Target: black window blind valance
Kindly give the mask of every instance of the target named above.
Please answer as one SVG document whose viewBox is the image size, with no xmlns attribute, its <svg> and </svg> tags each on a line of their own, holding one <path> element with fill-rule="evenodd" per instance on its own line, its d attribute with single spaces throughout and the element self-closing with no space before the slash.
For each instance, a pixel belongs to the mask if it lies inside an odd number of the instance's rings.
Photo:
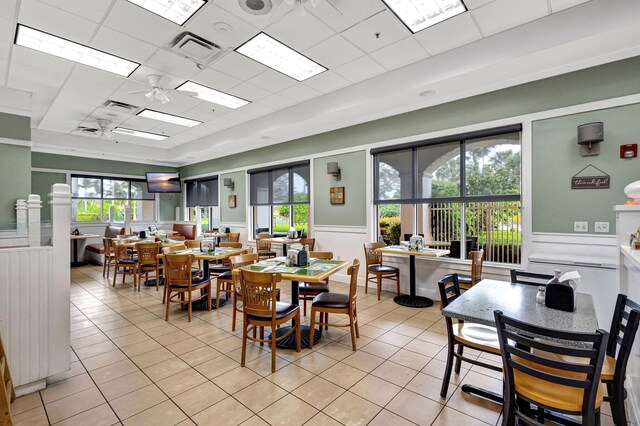
<svg viewBox="0 0 640 426">
<path fill-rule="evenodd" d="M 200 206 L 205 207 L 218 206 L 218 176 L 211 176 L 205 178 L 185 181 L 186 187 L 186 207 L 192 207 Z"/>
<path fill-rule="evenodd" d="M 251 169 L 246 172 L 250 175 L 250 206 L 269 205 L 308 204 L 310 199 L 310 160 L 276 165 L 269 167 Z"/>
</svg>

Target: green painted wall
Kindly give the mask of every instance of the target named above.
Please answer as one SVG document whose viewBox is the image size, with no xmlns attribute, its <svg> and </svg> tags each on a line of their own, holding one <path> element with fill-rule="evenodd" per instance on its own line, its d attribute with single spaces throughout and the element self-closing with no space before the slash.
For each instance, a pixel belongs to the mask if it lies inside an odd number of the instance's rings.
<svg viewBox="0 0 640 426">
<path fill-rule="evenodd" d="M 535 112 L 548 110 L 598 100 L 632 94 L 640 93 L 640 79 L 637 72 L 640 67 L 640 57 L 629 59 L 525 84 L 453 102 L 353 126 L 238 154 L 181 167 L 183 177 L 205 174 L 232 168 L 248 166 L 318 153 L 441 130 Z"/>
<path fill-rule="evenodd" d="M 31 193 L 40 195 L 42 202 L 41 218 L 43 221 L 47 221 L 51 220 L 51 211 L 49 203 L 49 194 L 51 191 L 51 186 L 56 183 L 66 183 L 66 173 L 35 172 L 31 172 Z"/>
<path fill-rule="evenodd" d="M 15 228 L 15 203 L 17 199 L 22 198 L 26 199 L 31 192 L 31 166 L 30 147 L 24 146 L 4 144 L 0 144 L 0 227 L 7 229 L 11 229 Z"/>
<path fill-rule="evenodd" d="M 589 221 L 589 233 L 594 233 L 594 221 L 609 221 L 610 234 L 615 234 L 615 215 L 612 209 L 613 205 L 623 204 L 627 200 L 622 189 L 629 183 L 640 179 L 640 159 L 619 159 L 619 145 L 638 142 L 640 131 L 640 104 L 632 105 L 578 114 L 533 122 L 532 137 L 533 232 L 573 233 L 573 221 Z M 600 145 L 600 156 L 581 157 L 577 143 L 577 126 L 596 121 L 604 122 L 605 139 Z M 611 176 L 610 189 L 593 189 L 571 190 L 569 179 L 590 163 Z M 598 171 L 590 168 L 587 175 L 600 175 Z"/>
<path fill-rule="evenodd" d="M 243 171 L 225 174 L 219 176 L 220 200 L 220 208 L 221 222 L 224 226 L 227 223 L 239 223 L 246 222 L 246 188 L 247 174 Z M 234 182 L 234 190 L 232 191 L 223 185 L 224 178 L 231 178 Z M 228 203 L 228 195 L 236 195 L 236 208 L 229 208 Z"/>
<path fill-rule="evenodd" d="M 366 215 L 368 211 L 366 201 L 366 166 L 367 156 L 365 150 L 350 153 L 318 158 L 314 160 L 314 186 L 312 190 L 314 205 L 314 225 L 355 226 L 366 226 Z M 331 205 L 329 197 L 330 187 L 341 186 L 345 188 L 345 203 L 341 205 Z M 341 180 L 337 181 L 330 175 L 326 173 L 328 162 L 337 162 L 341 170 Z"/>
<path fill-rule="evenodd" d="M 0 113 L 0 137 L 27 141 L 31 141 L 31 131 L 30 124 L 31 118 L 29 117 L 5 113 Z"/>
<path fill-rule="evenodd" d="M 144 176 L 147 171 L 173 171 L 177 168 L 138 163 L 96 159 L 43 153 L 33 152 L 31 155 L 31 166 L 35 168 L 46 168 L 64 170 L 70 170 L 91 173 L 106 173 L 135 175 Z M 181 206 L 181 194 L 160 194 L 160 204 L 159 219 L 162 221 L 175 221 L 175 206 Z M 48 173 L 32 172 L 33 187 L 42 188 L 50 187 Z"/>
</svg>

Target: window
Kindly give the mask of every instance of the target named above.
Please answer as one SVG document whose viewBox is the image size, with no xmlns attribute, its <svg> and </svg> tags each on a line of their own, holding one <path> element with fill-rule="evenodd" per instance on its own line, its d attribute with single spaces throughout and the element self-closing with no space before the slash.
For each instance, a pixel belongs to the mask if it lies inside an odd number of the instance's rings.
<svg viewBox="0 0 640 426">
<path fill-rule="evenodd" d="M 310 171 L 309 160 L 298 163 L 275 166 L 271 168 L 266 168 L 249 170 L 250 178 L 250 204 L 252 208 L 252 220 L 254 232 L 254 236 L 261 232 L 267 232 L 277 234 L 286 233 L 291 227 L 307 232 L 309 220 L 310 180 Z"/>
<path fill-rule="evenodd" d="M 220 214 L 218 198 L 218 176 L 211 176 L 203 179 L 186 181 L 186 205 L 188 209 L 189 220 L 196 221 L 200 214 L 201 232 L 206 232 L 219 227 L 220 223 Z"/>
<path fill-rule="evenodd" d="M 72 175 L 72 222 L 103 222 L 109 220 L 109 211 L 112 205 L 114 209 L 113 222 L 124 222 L 125 217 L 125 206 L 130 206 L 132 221 L 153 221 L 155 217 L 155 196 L 147 191 L 146 181 L 142 180 L 113 177 L 103 177 Z"/>
<path fill-rule="evenodd" d="M 389 244 L 397 244 L 414 234 L 423 235 L 431 246 L 450 249 L 450 257 L 467 258 L 469 250 L 485 249 L 485 260 L 506 263 L 521 263 L 520 191 L 521 186 L 520 135 L 521 126 L 517 125 L 398 146 L 371 150 L 374 157 L 374 203 L 376 207 L 379 235 Z"/>
</svg>

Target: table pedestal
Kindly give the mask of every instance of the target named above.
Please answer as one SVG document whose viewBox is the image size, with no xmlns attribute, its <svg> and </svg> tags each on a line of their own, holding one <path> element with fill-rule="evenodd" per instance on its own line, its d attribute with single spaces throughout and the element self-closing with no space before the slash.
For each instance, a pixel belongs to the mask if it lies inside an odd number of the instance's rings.
<svg viewBox="0 0 640 426">
<path fill-rule="evenodd" d="M 83 266 L 87 265 L 87 262 L 82 261 L 78 261 L 78 239 L 73 239 L 73 259 L 71 263 L 71 267 L 76 267 Z"/>
<path fill-rule="evenodd" d="M 433 305 L 433 300 L 426 297 L 418 296 L 416 294 L 415 258 L 414 254 L 409 256 L 410 270 L 410 295 L 399 295 L 394 298 L 394 302 L 402 306 L 410 307 L 415 308 L 424 308 L 429 307 Z"/>
<path fill-rule="evenodd" d="M 296 349 L 295 332 L 293 332 L 287 337 L 277 342 L 276 347 L 283 349 Z M 310 336 L 310 326 L 301 326 L 301 348 L 309 348 Z M 291 281 L 292 304 L 299 305 L 299 281 Z M 291 330 L 292 326 L 282 326 L 276 330 L 276 336 L 279 337 Z M 314 345 L 318 344 L 321 338 L 322 330 L 316 329 L 314 335 Z"/>
</svg>

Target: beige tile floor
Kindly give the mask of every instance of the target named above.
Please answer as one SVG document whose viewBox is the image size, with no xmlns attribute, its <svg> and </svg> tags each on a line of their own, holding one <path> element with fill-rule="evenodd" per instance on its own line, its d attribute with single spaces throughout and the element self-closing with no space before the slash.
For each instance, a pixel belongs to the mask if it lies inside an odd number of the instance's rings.
<svg viewBox="0 0 640 426">
<path fill-rule="evenodd" d="M 351 351 L 348 329 L 331 328 L 324 332 L 320 345 L 301 351 L 277 350 L 277 373 L 271 374 L 269 349 L 255 345 L 248 346 L 247 368 L 240 367 L 241 347 L 241 325 L 231 332 L 231 305 L 216 311 L 195 313 L 191 324 L 177 306 L 172 310 L 170 321 L 165 323 L 162 293 L 150 287 L 134 293 L 130 283 L 117 285 L 115 289 L 103 278 L 101 267 L 72 268 L 71 297 L 71 370 L 50 378 L 46 390 L 18 398 L 12 406 L 15 425 L 149 425 L 153 424 L 278 425 L 497 425 L 501 420 L 501 406 L 461 392 L 460 384 L 471 383 L 500 392 L 502 384 L 495 372 L 475 366 L 464 365 L 461 374 L 453 376 L 447 399 L 440 398 L 439 393 L 444 368 L 446 340 L 444 323 L 439 308 L 415 309 L 398 306 L 393 302 L 391 293 L 383 293 L 381 302 L 361 289 L 358 296 L 360 335 L 357 352 Z M 332 291 L 346 292 L 346 284 L 332 282 Z M 288 298 L 289 282 L 281 283 L 284 301 Z M 602 424 L 612 424 L 610 416 L 604 414 Z M 471 352 L 468 356 L 492 357 Z"/>
</svg>

